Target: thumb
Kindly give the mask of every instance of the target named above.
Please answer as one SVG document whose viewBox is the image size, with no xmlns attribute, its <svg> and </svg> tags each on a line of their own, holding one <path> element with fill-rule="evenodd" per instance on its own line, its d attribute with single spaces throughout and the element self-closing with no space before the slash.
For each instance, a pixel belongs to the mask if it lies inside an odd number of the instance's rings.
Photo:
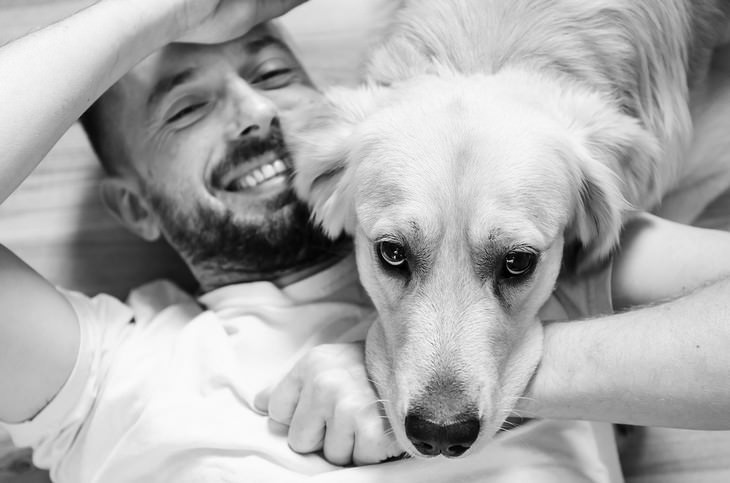
<svg viewBox="0 0 730 483">
<path fill-rule="evenodd" d="M 259 392 L 254 398 L 254 409 L 264 414 L 268 414 L 269 401 L 273 388 L 274 387 L 270 386 L 265 389 Z"/>
</svg>

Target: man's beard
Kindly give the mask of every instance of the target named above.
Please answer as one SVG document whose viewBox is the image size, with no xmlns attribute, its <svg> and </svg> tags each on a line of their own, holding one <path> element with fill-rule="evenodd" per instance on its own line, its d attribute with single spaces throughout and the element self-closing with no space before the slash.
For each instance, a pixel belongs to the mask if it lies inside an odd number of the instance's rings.
<svg viewBox="0 0 730 483">
<path fill-rule="evenodd" d="M 290 188 L 265 202 L 266 219 L 262 224 L 240 221 L 246 218 L 245 213 L 238 217 L 230 210 L 221 211 L 200 204 L 190 213 L 181 213 L 173 200 L 151 190 L 147 190 L 148 198 L 160 221 L 162 230 L 169 244 L 180 253 L 196 274 L 202 273 L 231 274 L 230 282 L 241 281 L 250 277 L 257 279 L 272 279 L 342 255 L 345 239 L 332 241 L 321 230 L 310 223 L 310 213 L 306 204 L 296 198 L 294 191 Z M 278 125 L 273 125 L 270 137 L 263 140 L 254 139 L 238 143 L 230 149 L 227 158 L 216 170 L 220 173 L 265 153 L 276 152 L 281 160 L 288 160 L 288 155 Z"/>
</svg>

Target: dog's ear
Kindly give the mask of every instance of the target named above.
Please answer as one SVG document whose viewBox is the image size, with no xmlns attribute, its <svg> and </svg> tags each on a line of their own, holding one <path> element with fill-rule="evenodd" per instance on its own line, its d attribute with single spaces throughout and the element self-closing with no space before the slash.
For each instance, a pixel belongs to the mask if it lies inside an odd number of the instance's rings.
<svg viewBox="0 0 730 483">
<path fill-rule="evenodd" d="M 620 181 L 615 174 L 608 168 L 591 160 L 581 159 L 579 167 L 579 172 L 577 180 L 576 209 L 571 222 L 566 233 L 566 243 L 571 244 L 578 243 L 580 248 L 575 268 L 580 269 L 589 267 L 608 256 L 618 243 L 625 212 L 630 208 L 619 188 Z"/>
<path fill-rule="evenodd" d="M 650 204 L 655 185 L 656 173 L 660 150 L 654 136 L 641 126 L 637 119 L 621 112 L 597 96 L 591 95 L 576 99 L 563 105 L 570 110 L 570 128 L 573 138 L 577 164 L 577 207 L 574 218 L 566 235 L 566 241 L 577 241 L 582 247 L 579 266 L 591 265 L 609 255 L 618 243 L 623 222 L 627 212 L 633 209 L 645 208 Z"/>
<path fill-rule="evenodd" d="M 321 225 L 327 235 L 335 239 L 344 232 L 352 234 L 356 225 L 356 214 L 354 208 L 354 174 L 359 160 L 358 151 L 361 144 L 358 139 L 358 127 L 378 106 L 385 88 L 366 85 L 357 89 L 337 88 L 328 92 L 326 101 L 301 129 L 295 129 L 290 141 L 295 161 L 294 187 L 299 197 L 307 201 L 311 207 L 314 220 Z"/>
</svg>

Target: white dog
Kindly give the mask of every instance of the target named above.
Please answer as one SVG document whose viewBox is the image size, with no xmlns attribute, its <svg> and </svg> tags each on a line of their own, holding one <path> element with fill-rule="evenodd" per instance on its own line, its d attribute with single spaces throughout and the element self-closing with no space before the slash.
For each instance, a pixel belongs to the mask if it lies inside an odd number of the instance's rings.
<svg viewBox="0 0 730 483">
<path fill-rule="evenodd" d="M 381 316 L 368 335 L 367 362 L 399 442 L 413 454 L 461 456 L 482 436 L 495 433 L 532 376 L 541 356 L 542 330 L 536 314 L 553 290 L 561 269 L 588 266 L 607 256 L 614 247 L 629 208 L 649 209 L 673 186 L 691 136 L 690 91 L 707 70 L 711 49 L 726 38 L 730 1 L 672 0 L 406 0 L 388 36 L 372 57 L 366 88 L 332 91 L 330 104 L 298 139 L 297 191 L 310 201 L 316 218 L 333 237 L 344 231 L 354 236 L 360 275 Z"/>
</svg>

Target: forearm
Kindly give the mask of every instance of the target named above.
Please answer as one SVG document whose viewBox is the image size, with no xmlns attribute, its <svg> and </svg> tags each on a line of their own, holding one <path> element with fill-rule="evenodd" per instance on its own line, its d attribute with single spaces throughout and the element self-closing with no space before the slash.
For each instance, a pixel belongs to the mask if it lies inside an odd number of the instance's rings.
<svg viewBox="0 0 730 483">
<path fill-rule="evenodd" d="M 20 39 L 0 49 L 0 137 L 3 154 L 0 158 L 0 202 L 4 201 L 34 168 L 68 128 L 98 97 L 132 67 L 147 55 L 175 38 L 179 34 L 173 21 L 174 16 L 162 8 L 140 7 L 146 4 L 153 5 L 157 2 L 128 0 L 104 0 L 75 15 L 56 24 Z"/>
<path fill-rule="evenodd" d="M 523 414 L 549 418 L 589 419 L 632 424 L 719 430 L 730 429 L 730 350 L 730 280 L 722 280 L 675 301 L 613 316 L 584 321 L 547 324 L 543 360 L 526 394 L 520 409 Z"/>
</svg>

